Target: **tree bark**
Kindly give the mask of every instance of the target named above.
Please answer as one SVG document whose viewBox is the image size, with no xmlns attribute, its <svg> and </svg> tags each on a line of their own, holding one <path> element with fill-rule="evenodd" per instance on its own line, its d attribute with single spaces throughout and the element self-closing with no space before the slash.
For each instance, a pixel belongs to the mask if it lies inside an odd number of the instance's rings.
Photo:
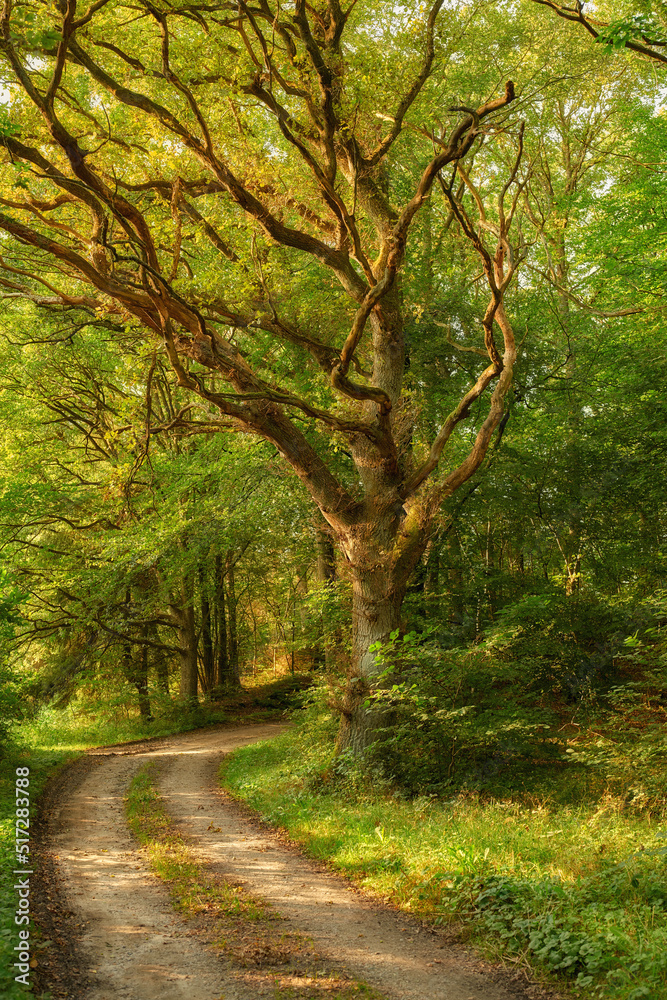
<svg viewBox="0 0 667 1000">
<path fill-rule="evenodd" d="M 150 703 L 148 682 L 149 662 L 149 647 L 143 644 L 138 652 L 139 656 L 139 662 L 134 664 L 135 676 L 134 682 L 137 689 L 140 713 L 143 719 L 148 722 L 153 720 Z M 148 628 L 145 625 L 142 630 L 142 636 L 147 639 Z"/>
<path fill-rule="evenodd" d="M 168 697 L 170 696 L 169 679 L 169 662 L 165 652 L 160 651 L 156 653 L 155 666 L 157 680 L 157 684 L 160 690 Z"/>
<path fill-rule="evenodd" d="M 132 643 L 127 642 L 124 647 L 123 658 L 124 672 L 127 679 L 135 688 L 137 692 L 137 702 L 140 714 L 144 721 L 152 721 L 152 715 L 148 690 L 148 647 L 144 645 L 139 649 L 133 649 Z"/>
<path fill-rule="evenodd" d="M 220 695 L 229 687 L 233 686 L 230 682 L 227 619 L 225 591 L 225 571 L 222 557 L 219 553 L 215 559 L 215 580 L 217 635 L 215 685 L 216 693 Z"/>
<path fill-rule="evenodd" d="M 440 570 L 441 554 L 443 543 L 440 533 L 431 540 L 425 569 L 424 592 L 429 597 L 429 602 L 438 601 L 438 597 L 440 589 Z"/>
<path fill-rule="evenodd" d="M 377 730 L 386 720 L 386 712 L 366 705 L 368 696 L 377 684 L 380 669 L 376 662 L 376 655 L 371 649 L 373 644 L 386 642 L 392 632 L 400 627 L 400 609 L 403 593 L 388 593 L 386 587 L 379 591 L 371 567 L 356 572 L 353 581 L 353 661 L 343 705 L 337 744 L 338 750 L 349 749 L 356 753 L 363 752 L 377 737 Z"/>
<path fill-rule="evenodd" d="M 200 566 L 199 573 L 201 620 L 202 650 L 202 666 L 203 685 L 204 692 L 212 698 L 215 686 L 215 668 L 210 603 L 206 587 L 207 581 L 205 568 Z"/>
<path fill-rule="evenodd" d="M 179 645 L 180 681 L 179 693 L 182 700 L 196 702 L 198 694 L 198 646 L 194 605 L 193 582 L 190 577 L 184 577 L 181 584 L 181 600 L 179 605 L 171 605 L 170 610 L 176 622 Z"/>
<path fill-rule="evenodd" d="M 235 562 L 233 550 L 229 550 L 226 555 L 225 568 L 225 577 L 227 594 L 229 651 L 228 684 L 233 687 L 240 687 L 240 681 L 237 618 L 237 604 L 235 584 Z"/>
<path fill-rule="evenodd" d="M 335 582 L 336 576 L 335 549 L 330 529 L 323 524 L 317 523 L 315 527 L 315 543 L 317 558 L 317 581 L 321 585 Z"/>
<path fill-rule="evenodd" d="M 378 727 L 386 723 L 386 712 L 367 706 L 368 695 L 378 684 L 378 678 L 383 669 L 378 663 L 376 654 L 372 648 L 374 644 L 387 642 L 392 632 L 400 628 L 402 605 L 410 575 L 423 553 L 428 538 L 427 509 L 421 509 L 420 524 L 396 510 L 375 507 L 356 531 L 344 540 L 344 550 L 350 563 L 353 596 L 352 619 L 352 660 L 342 712 L 341 724 L 337 745 L 339 750 L 350 749 L 355 752 L 363 751 L 374 739 Z"/>
<path fill-rule="evenodd" d="M 197 642 L 194 607 L 190 605 L 183 609 L 178 629 L 180 648 L 180 695 L 182 699 L 196 702 L 198 694 L 198 679 Z"/>
<path fill-rule="evenodd" d="M 132 641 L 126 641 L 123 646 L 123 668 L 126 679 L 136 688 L 140 715 L 146 721 L 151 721 L 152 717 L 148 692 L 148 646 L 144 644 L 138 650 Z M 124 607 L 125 628 L 131 629 L 130 620 L 131 616 L 132 594 L 131 589 L 127 588 L 125 596 Z M 141 629 L 141 638 L 147 638 L 147 628 L 144 624 Z"/>
<path fill-rule="evenodd" d="M 319 588 L 330 588 L 336 581 L 336 567 L 335 548 L 330 529 L 318 519 L 315 525 L 315 545 L 317 560 L 316 577 Z M 336 648 L 340 647 L 341 641 L 339 630 L 335 636 L 328 627 L 323 612 L 320 616 L 320 636 L 313 651 L 313 660 L 318 665 L 324 664 L 326 670 L 332 670 L 336 661 Z"/>
</svg>

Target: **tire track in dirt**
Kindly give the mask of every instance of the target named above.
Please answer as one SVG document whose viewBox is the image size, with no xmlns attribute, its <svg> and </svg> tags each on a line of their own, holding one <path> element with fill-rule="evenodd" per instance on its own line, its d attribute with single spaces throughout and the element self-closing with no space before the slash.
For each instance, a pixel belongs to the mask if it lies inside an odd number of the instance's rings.
<svg viewBox="0 0 667 1000">
<path fill-rule="evenodd" d="M 84 994 L 87 1000 L 219 1000 L 224 989 L 225 1000 L 255 1000 L 256 993 L 235 982 L 226 970 L 224 961 L 204 948 L 172 908 L 167 890 L 150 872 L 126 825 L 123 797 L 134 772 L 144 763 L 144 756 L 99 756 L 94 766 L 52 819 L 57 831 L 51 837 L 68 905 L 84 928 L 78 943 L 91 986 Z"/>
<path fill-rule="evenodd" d="M 149 872 L 125 822 L 123 797 L 134 772 L 150 758 L 159 763 L 161 790 L 167 809 L 200 858 L 209 864 L 214 873 L 243 885 L 252 894 L 268 900 L 286 918 L 285 929 L 307 935 L 331 965 L 376 987 L 393 1000 L 516 1000 L 527 995 L 520 987 L 508 989 L 481 971 L 482 966 L 462 949 L 446 945 L 442 937 L 408 917 L 370 901 L 339 878 L 280 842 L 249 819 L 217 786 L 217 770 L 223 755 L 240 746 L 273 736 L 285 728 L 274 723 L 230 729 L 208 729 L 117 752 L 92 751 L 89 772 L 70 792 L 49 822 L 67 905 L 83 929 L 79 947 L 93 986 L 82 994 L 86 1000 L 249 1000 L 275 992 L 243 981 L 224 959 L 205 947 L 195 929 L 173 911 L 166 888 Z M 76 990 L 67 1000 L 80 1000 Z"/>
</svg>

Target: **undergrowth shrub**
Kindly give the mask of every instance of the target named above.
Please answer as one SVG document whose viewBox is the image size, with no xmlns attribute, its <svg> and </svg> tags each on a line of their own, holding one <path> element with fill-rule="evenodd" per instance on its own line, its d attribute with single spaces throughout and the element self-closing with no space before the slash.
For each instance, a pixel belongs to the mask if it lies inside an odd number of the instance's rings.
<svg viewBox="0 0 667 1000">
<path fill-rule="evenodd" d="M 663 648 L 667 602 L 661 594 L 634 608 L 606 604 L 593 598 L 539 594 L 506 607 L 478 644 L 445 649 L 438 640 L 436 629 L 392 635 L 387 643 L 374 646 L 377 662 L 384 668 L 379 688 L 366 705 L 383 721 L 374 744 L 366 753 L 364 765 L 410 793 L 471 789 L 501 794 L 528 790 L 542 784 L 558 769 L 569 768 L 576 783 L 584 774 L 598 789 L 624 795 L 637 807 L 657 807 L 667 795 L 667 744 L 664 737 L 664 717 L 667 700 L 667 657 Z"/>
<path fill-rule="evenodd" d="M 663 863 L 657 869 L 649 851 L 643 865 L 636 856 L 573 882 L 549 877 L 522 877 L 508 871 L 481 877 L 460 871 L 439 873 L 436 880 L 442 886 L 438 921 L 465 918 L 496 937 L 509 952 L 526 954 L 535 963 L 583 988 L 596 982 L 598 995 L 635 1000 L 645 997 L 662 995 L 667 979 L 667 925 L 665 910 L 667 891 L 667 872 Z"/>
<path fill-rule="evenodd" d="M 555 733 L 557 718 L 553 712 L 522 697 L 526 688 L 519 668 L 510 660 L 503 660 L 484 646 L 444 650 L 431 638 L 409 633 L 402 637 L 394 633 L 387 644 L 374 650 L 384 669 L 380 686 L 367 706 L 377 711 L 384 722 L 367 754 L 367 763 L 380 769 L 387 780 L 393 781 L 409 792 L 440 791 L 449 788 L 480 788 L 494 785 L 509 767 L 517 768 L 524 764 L 528 773 L 560 757 L 562 748 Z"/>
<path fill-rule="evenodd" d="M 618 676 L 616 658 L 636 618 L 620 605 L 613 605 L 584 594 L 569 597 L 559 594 L 541 594 L 527 597 L 498 611 L 496 623 L 487 632 L 482 645 L 501 660 L 513 662 L 522 675 L 525 694 L 558 698 L 569 704 L 594 701 Z"/>
</svg>

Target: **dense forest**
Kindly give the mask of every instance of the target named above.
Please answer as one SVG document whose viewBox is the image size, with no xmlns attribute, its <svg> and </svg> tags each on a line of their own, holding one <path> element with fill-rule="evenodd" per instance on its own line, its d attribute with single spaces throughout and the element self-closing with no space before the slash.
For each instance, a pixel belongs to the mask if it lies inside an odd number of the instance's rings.
<svg viewBox="0 0 667 1000">
<path fill-rule="evenodd" d="M 173 699 L 215 698 L 269 664 L 343 677 L 341 747 L 372 743 L 383 715 L 369 709 L 383 661 L 369 648 L 405 634 L 448 648 L 474 648 L 499 630 L 554 627 L 554 638 L 526 672 L 526 682 L 574 702 L 613 682 L 614 636 L 634 634 L 657 613 L 665 574 L 662 285 L 664 112 L 661 107 L 661 9 L 594 29 L 550 16 L 536 4 L 435 5 L 430 11 L 296 8 L 284 21 L 268 6 L 237 12 L 146 9 L 124 22 L 117 6 L 58 14 L 22 6 L 5 14 L 2 213 L 2 543 L 6 578 L 5 617 L 30 702 L 65 704 L 78 694 L 132 702 L 147 720 Z"/>
<path fill-rule="evenodd" d="M 1 738 L 10 754 L 40 728 L 109 719 L 138 737 L 219 718 L 283 677 L 276 703 L 305 706 L 303 728 L 269 765 L 296 758 L 281 816 L 297 782 L 310 795 L 383 796 L 394 802 L 552 802 L 571 809 L 613 801 L 615 822 L 660 823 L 667 803 L 665 721 L 667 698 L 667 327 L 664 302 L 667 273 L 667 6 L 658 0 L 562 4 L 546 0 L 410 3 L 123 1 L 8 2 L 2 12 L 0 118 L 0 362 Z M 637 945 L 637 964 L 654 970 L 646 983 L 602 959 L 519 931 L 500 882 L 481 886 L 473 863 L 450 883 L 461 894 L 433 904 L 460 920 L 474 887 L 490 928 L 592 996 L 665 996 L 666 873 L 633 874 L 631 906 L 648 906 L 664 937 Z M 433 903 L 435 882 L 425 880 L 421 897 Z"/>
</svg>

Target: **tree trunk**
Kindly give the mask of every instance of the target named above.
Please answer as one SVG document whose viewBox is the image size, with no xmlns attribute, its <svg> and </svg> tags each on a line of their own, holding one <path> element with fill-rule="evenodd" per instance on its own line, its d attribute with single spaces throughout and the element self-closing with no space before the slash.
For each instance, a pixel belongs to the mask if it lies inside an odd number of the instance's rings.
<svg viewBox="0 0 667 1000">
<path fill-rule="evenodd" d="M 172 614 L 176 621 L 179 642 L 180 682 L 179 696 L 184 700 L 196 702 L 198 689 L 198 662 L 197 655 L 198 647 L 194 607 L 193 580 L 188 577 L 182 580 L 181 589 L 181 601 L 180 606 L 171 606 Z"/>
<path fill-rule="evenodd" d="M 342 541 L 343 549 L 349 561 L 352 575 L 353 604 L 352 611 L 352 660 L 337 745 L 338 749 L 350 749 L 356 752 L 362 751 L 374 740 L 377 729 L 388 723 L 387 711 L 366 706 L 369 692 L 378 686 L 378 678 L 384 668 L 378 664 L 373 644 L 387 642 L 391 634 L 400 627 L 401 609 L 410 575 L 422 555 L 428 540 L 428 512 L 422 509 L 418 518 L 400 513 L 393 507 L 369 505 L 365 522 Z"/>
<path fill-rule="evenodd" d="M 495 562 L 496 552 L 496 547 L 492 524 L 490 519 L 488 519 L 486 529 L 486 540 L 484 556 L 485 572 L 484 570 L 485 582 L 484 586 L 487 603 L 487 609 L 490 620 L 493 621 L 496 611 L 498 600 L 496 586 L 493 580 L 496 570 Z"/>
<path fill-rule="evenodd" d="M 351 672 L 344 701 L 337 745 L 338 750 L 349 749 L 357 753 L 364 750 L 376 739 L 377 729 L 387 722 L 386 713 L 379 709 L 365 705 L 371 688 L 377 688 L 377 679 L 381 670 L 376 661 L 376 655 L 370 648 L 376 643 L 384 643 L 400 625 L 400 611 L 404 592 L 390 594 L 386 585 L 378 587 L 375 573 L 371 567 L 358 568 L 353 579 L 353 648 Z"/>
<path fill-rule="evenodd" d="M 317 580 L 320 585 L 334 582 L 336 578 L 335 549 L 331 533 L 327 526 L 318 523 L 315 527 L 315 545 L 317 557 Z"/>
<path fill-rule="evenodd" d="M 228 550 L 225 562 L 225 573 L 227 596 L 228 622 L 229 626 L 228 633 L 229 638 L 228 653 L 228 686 L 235 687 L 240 687 L 240 678 L 237 621 L 237 604 L 235 586 L 235 562 L 233 550 Z"/>
<path fill-rule="evenodd" d="M 222 556 L 218 554 L 215 560 L 215 573 L 216 595 L 217 643 L 215 669 L 215 687 L 216 693 L 220 694 L 233 685 L 230 682 L 228 646 L 227 618 L 225 592 L 225 570 L 223 564 Z"/>
<path fill-rule="evenodd" d="M 335 548 L 330 529 L 318 519 L 315 524 L 316 578 L 318 588 L 329 588 L 335 583 L 336 575 Z M 335 653 L 336 646 L 340 644 L 340 636 L 335 637 L 326 619 L 326 609 L 322 607 L 319 619 L 319 634 L 315 638 L 312 653 L 313 665 L 320 668 L 323 664 L 327 670 L 331 670 L 336 660 Z"/>
<path fill-rule="evenodd" d="M 158 688 L 168 697 L 170 696 L 169 679 L 169 664 L 167 656 L 164 652 L 158 652 L 155 661 L 154 659 Z"/>
<path fill-rule="evenodd" d="M 134 648 L 132 643 L 126 642 L 123 648 L 123 667 L 126 678 L 136 689 L 139 710 L 143 721 L 152 721 L 152 716 L 148 691 L 148 648 L 145 644 L 138 649 Z M 146 637 L 147 628 L 143 626 L 141 634 Z"/>
<path fill-rule="evenodd" d="M 215 670 L 210 603 L 206 587 L 207 583 L 206 574 L 204 567 L 199 567 L 202 647 L 202 663 L 203 687 L 205 692 L 209 697 L 213 697 L 215 685 Z"/>
<path fill-rule="evenodd" d="M 578 592 L 580 587 L 583 528 L 581 515 L 582 507 L 583 466 L 581 451 L 582 429 L 581 401 L 576 386 L 578 373 L 575 330 L 573 330 L 571 303 L 569 295 L 571 268 L 566 241 L 566 233 L 570 218 L 565 210 L 562 226 L 558 227 L 551 239 L 553 261 L 551 268 L 558 291 L 556 298 L 560 325 L 564 334 L 566 355 L 565 375 L 570 381 L 570 400 L 565 429 L 565 456 L 570 495 L 567 516 L 568 526 L 559 545 L 564 562 L 565 576 L 565 592 L 568 597 Z M 563 149 L 567 193 L 571 194 L 577 189 L 579 178 L 579 167 L 572 163 L 571 151 L 568 138 L 564 138 Z M 560 104 L 561 121 L 566 122 L 567 116 L 564 105 Z"/>
<path fill-rule="evenodd" d="M 190 605 L 182 610 L 181 622 L 178 629 L 180 649 L 180 698 L 193 701 L 197 701 L 198 683 L 197 642 L 194 607 Z"/>
<path fill-rule="evenodd" d="M 149 649 L 147 645 L 142 645 L 139 651 L 139 662 L 134 665 L 135 673 L 134 682 L 137 689 L 140 714 L 145 721 L 150 722 L 153 718 L 151 710 L 148 688 L 149 654 Z M 147 626 L 142 627 L 142 637 L 147 639 L 148 631 Z"/>
<path fill-rule="evenodd" d="M 425 569 L 424 592 L 424 607 L 429 618 L 439 618 L 441 607 L 440 593 L 441 589 L 441 582 L 440 578 L 442 549 L 444 544 L 442 532 L 438 531 L 432 538 L 429 546 Z"/>
</svg>

